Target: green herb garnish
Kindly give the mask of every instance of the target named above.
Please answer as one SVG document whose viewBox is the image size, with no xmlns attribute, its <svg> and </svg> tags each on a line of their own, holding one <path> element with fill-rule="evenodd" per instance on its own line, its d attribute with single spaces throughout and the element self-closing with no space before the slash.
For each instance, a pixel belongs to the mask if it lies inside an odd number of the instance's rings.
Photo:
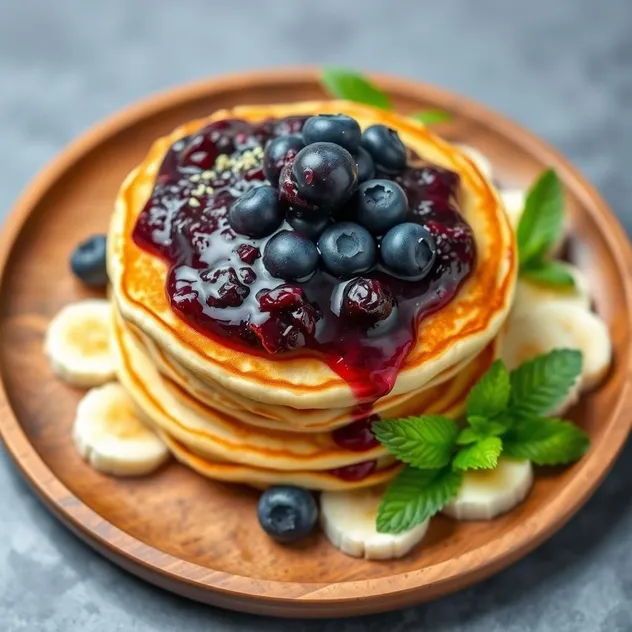
<svg viewBox="0 0 632 632">
<path fill-rule="evenodd" d="M 372 82 L 361 74 L 349 69 L 334 67 L 327 67 L 322 70 L 321 77 L 321 82 L 325 89 L 331 96 L 372 106 L 385 110 L 391 110 L 391 102 L 388 95 Z M 431 109 L 412 113 L 410 117 L 426 125 L 449 121 L 453 117 L 443 110 Z"/>
<path fill-rule="evenodd" d="M 563 229 L 563 217 L 564 209 L 562 185 L 555 171 L 550 169 L 541 174 L 528 192 L 523 213 L 518 224 L 517 237 L 520 271 L 522 275 L 536 282 L 559 286 L 574 286 L 574 278 L 561 263 L 545 259 L 548 253 L 559 238 Z"/>
<path fill-rule="evenodd" d="M 580 458 L 589 447 L 589 437 L 571 421 L 545 418 L 567 395 L 581 374 L 582 358 L 580 351 L 561 349 L 539 356 L 509 373 L 500 359 L 493 363 L 469 394 L 466 405 L 466 425 L 462 429 L 455 421 L 441 415 L 431 415 L 379 421 L 372 426 L 375 436 L 397 459 L 407 464 L 400 474 L 391 482 L 382 499 L 377 515 L 377 531 L 385 533 L 399 533 L 410 529 L 437 513 L 458 494 L 464 470 L 495 469 L 501 456 L 530 460 L 537 465 L 552 465 L 569 463 Z"/>
</svg>

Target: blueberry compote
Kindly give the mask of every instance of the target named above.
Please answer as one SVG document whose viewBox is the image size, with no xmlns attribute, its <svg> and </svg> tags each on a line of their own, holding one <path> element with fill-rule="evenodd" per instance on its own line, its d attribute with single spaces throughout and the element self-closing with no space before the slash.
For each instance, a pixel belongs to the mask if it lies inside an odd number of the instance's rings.
<svg viewBox="0 0 632 632">
<path fill-rule="evenodd" d="M 263 168 L 265 143 L 278 136 L 299 134 L 307 117 L 297 116 L 253 124 L 239 120 L 222 120 L 176 142 L 167 153 L 158 175 L 153 193 L 139 217 L 133 234 L 136 244 L 169 262 L 166 291 L 173 309 L 185 321 L 208 336 L 250 353 L 275 354 L 280 361 L 287 352 L 316 354 L 349 383 L 359 402 L 372 402 L 391 390 L 399 369 L 414 343 L 418 324 L 428 314 L 449 303 L 474 265 L 475 249 L 472 231 L 458 211 L 459 176 L 416 158 L 395 172 L 381 169 L 380 149 L 373 142 L 356 148 L 357 140 L 338 150 L 330 143 L 316 142 L 340 163 L 326 174 L 333 183 L 344 182 L 337 208 L 323 208 L 328 198 L 320 189 L 318 204 L 311 204 L 299 190 L 295 198 L 279 195 L 280 223 L 269 236 L 255 238 L 237 233 L 228 221 L 229 209 L 240 196 L 261 185 L 279 186 L 279 182 L 267 182 Z M 360 192 L 369 188 L 376 204 L 383 205 L 388 189 L 383 180 L 395 181 L 407 195 L 408 210 L 405 222 L 424 226 L 426 239 L 423 278 L 403 278 L 389 271 L 380 256 L 381 234 L 371 227 L 374 241 L 369 254 L 376 262 L 367 270 L 366 252 L 353 253 L 353 230 L 334 231 L 335 239 L 327 242 L 336 271 L 340 258 L 355 256 L 362 273 L 332 276 L 321 259 L 307 279 L 274 278 L 266 269 L 264 251 L 269 238 L 298 224 L 335 227 L 338 222 L 354 220 Z M 287 153 L 280 189 L 288 178 L 308 193 L 321 165 L 318 155 L 309 155 L 309 145 L 299 152 L 298 164 L 309 165 L 297 176 L 291 172 L 300 142 Z M 375 177 L 383 183 L 358 189 L 357 157 L 355 152 L 373 152 Z M 369 428 L 359 425 L 356 434 L 341 431 L 339 439 L 353 450 L 372 446 Z M 269 253 L 282 263 L 287 252 L 281 248 Z M 318 244 L 320 229 L 302 232 Z M 414 242 L 419 231 L 409 230 L 397 243 L 405 244 L 407 233 Z M 288 261 L 293 261 L 292 239 L 285 239 L 289 249 Z M 397 144 L 388 151 L 402 151 Z"/>
</svg>

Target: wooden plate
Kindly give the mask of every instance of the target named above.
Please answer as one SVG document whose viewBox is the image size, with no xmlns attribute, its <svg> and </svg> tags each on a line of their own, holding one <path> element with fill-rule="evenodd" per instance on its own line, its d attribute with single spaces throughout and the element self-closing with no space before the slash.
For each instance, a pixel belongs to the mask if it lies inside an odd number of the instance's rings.
<svg viewBox="0 0 632 632">
<path fill-rule="evenodd" d="M 632 418 L 631 367 L 632 260 L 628 242 L 615 218 L 597 194 L 563 158 L 532 135 L 499 116 L 463 98 L 430 87 L 385 77 L 376 77 L 403 113 L 428 106 L 454 112 L 455 120 L 437 131 L 481 148 L 492 160 L 502 184 L 525 187 L 544 166 L 555 166 L 566 186 L 573 236 L 570 253 L 591 281 L 596 308 L 609 325 L 617 356 L 612 371 L 600 389 L 584 399 L 573 415 L 592 436 L 592 450 L 580 463 L 562 472 L 541 472 L 527 501 L 509 514 L 490 523 L 458 523 L 441 517 L 434 519 L 422 547 L 404 560 L 382 563 L 351 559 L 336 551 L 320 534 L 293 549 L 273 544 L 258 527 L 255 512 L 256 493 L 245 488 L 215 484 L 174 463 L 143 480 L 119 480 L 98 474 L 80 460 L 70 440 L 70 430 L 80 393 L 54 379 L 42 354 L 43 337 L 49 319 L 66 303 L 86 297 L 87 291 L 75 284 L 67 268 L 68 253 L 82 237 L 106 229 L 117 189 L 125 174 L 142 159 L 152 140 L 186 121 L 222 107 L 255 102 L 279 102 L 322 97 L 315 72 L 303 69 L 243 75 L 200 83 L 163 94 L 121 112 L 81 137 L 34 180 L 17 204 L 3 232 L 0 253 L 0 371 L 4 393 L 0 393 L 0 427 L 8 449 L 21 471 L 53 513 L 89 544 L 122 567 L 159 586 L 194 599 L 242 611 L 283 616 L 345 616 L 404 607 L 454 591 L 485 578 L 520 558 L 561 527 L 594 491 L 614 461 L 627 436 Z"/>
</svg>

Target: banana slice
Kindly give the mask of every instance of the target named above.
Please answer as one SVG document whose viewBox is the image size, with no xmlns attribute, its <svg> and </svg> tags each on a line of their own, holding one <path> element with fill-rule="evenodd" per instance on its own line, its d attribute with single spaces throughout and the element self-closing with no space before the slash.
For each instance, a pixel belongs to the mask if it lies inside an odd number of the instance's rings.
<svg viewBox="0 0 632 632">
<path fill-rule="evenodd" d="M 590 292 L 586 276 L 576 267 L 567 263 L 562 263 L 563 267 L 567 269 L 575 281 L 574 287 L 568 288 L 537 283 L 526 278 L 520 278 L 517 284 L 514 302 L 511 315 L 515 316 L 533 310 L 537 306 L 552 300 L 564 300 L 589 310 L 591 302 Z"/>
<path fill-rule="evenodd" d="M 111 320 L 111 304 L 105 299 L 92 299 L 68 305 L 57 314 L 48 327 L 45 343 L 45 351 L 48 356 L 53 371 L 66 382 L 77 387 L 86 388 L 103 384 L 115 379 L 114 361 L 110 352 Z"/>
<path fill-rule="evenodd" d="M 612 356 L 612 345 L 608 329 L 603 320 L 594 313 L 578 305 L 568 303 L 564 301 L 550 301 L 540 305 L 534 313 L 535 317 L 542 323 L 549 322 L 555 322 L 558 329 L 573 340 L 573 347 L 581 350 L 583 355 L 582 384 L 582 390 L 587 390 L 596 386 L 605 376 L 610 367 Z"/>
<path fill-rule="evenodd" d="M 80 455 L 95 469 L 104 473 L 120 476 L 139 476 L 150 473 L 160 466 L 168 458 L 169 452 L 157 435 L 140 421 L 131 399 L 122 386 L 116 382 L 90 390 L 78 405 L 73 431 L 73 438 Z"/>
<path fill-rule="evenodd" d="M 384 490 L 383 486 L 365 489 L 340 492 L 322 492 L 321 497 L 321 525 L 330 542 L 348 556 L 377 560 L 385 560 L 399 558 L 407 554 L 425 536 L 429 523 L 429 519 L 409 531 L 399 534 L 385 534 L 377 532 L 375 525 L 378 507 Z"/>
<path fill-rule="evenodd" d="M 500 195 L 505 207 L 506 213 L 513 229 L 517 231 L 518 224 L 523 211 L 526 199 L 526 195 L 525 191 L 518 189 L 508 189 L 500 191 Z"/>
<path fill-rule="evenodd" d="M 546 315 L 541 313 L 541 308 L 548 303 L 535 303 L 531 311 L 511 316 L 506 323 L 500 339 L 500 356 L 508 369 L 513 370 L 525 362 L 555 349 L 565 348 L 574 349 L 579 348 L 575 337 L 563 327 L 557 318 L 548 319 Z M 550 411 L 550 415 L 561 415 L 579 400 L 582 387 L 582 379 L 580 378 L 555 410 Z"/>
<path fill-rule="evenodd" d="M 480 171 L 487 179 L 491 179 L 493 174 L 493 168 L 489 159 L 479 150 L 467 144 L 456 144 L 455 146 L 462 152 L 467 155 Z"/>
<path fill-rule="evenodd" d="M 513 460 L 501 457 L 495 470 L 482 470 L 466 472 L 457 497 L 442 509 L 443 513 L 459 520 L 490 520 L 509 511 L 525 499 L 533 483 L 533 470 L 531 464 L 528 460 Z"/>
</svg>

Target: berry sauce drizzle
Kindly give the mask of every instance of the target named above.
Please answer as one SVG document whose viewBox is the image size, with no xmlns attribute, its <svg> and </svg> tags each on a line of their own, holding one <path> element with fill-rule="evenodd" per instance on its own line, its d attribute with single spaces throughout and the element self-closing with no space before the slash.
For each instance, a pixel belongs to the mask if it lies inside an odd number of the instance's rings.
<svg viewBox="0 0 632 632">
<path fill-rule="evenodd" d="M 437 244 L 437 257 L 432 271 L 422 281 L 404 281 L 377 267 L 363 277 L 380 281 L 397 301 L 389 318 L 370 327 L 342 311 L 345 282 L 319 269 L 307 282 L 287 283 L 268 274 L 260 257 L 268 237 L 256 240 L 236 234 L 227 223 L 227 212 L 233 201 L 254 187 L 267 183 L 262 168 L 263 149 L 268 139 L 300 131 L 306 118 L 298 116 L 253 124 L 236 119 L 218 121 L 173 144 L 162 163 L 152 195 L 137 220 L 133 235 L 136 244 L 170 264 L 165 288 L 172 308 L 182 319 L 202 333 L 242 351 L 263 355 L 276 354 L 280 362 L 286 352 L 316 354 L 350 385 L 358 402 L 371 402 L 391 391 L 401 365 L 414 344 L 419 321 L 450 302 L 474 266 L 475 246 L 472 231 L 458 211 L 459 175 L 417 159 L 395 178 L 378 172 L 375 177 L 392 178 L 405 189 L 409 202 L 408 221 L 417 222 L 431 232 Z M 341 440 L 351 451 L 364 444 L 371 448 L 369 427 L 357 429 L 358 437 L 340 430 Z M 292 228 L 284 221 L 279 230 Z"/>
</svg>

